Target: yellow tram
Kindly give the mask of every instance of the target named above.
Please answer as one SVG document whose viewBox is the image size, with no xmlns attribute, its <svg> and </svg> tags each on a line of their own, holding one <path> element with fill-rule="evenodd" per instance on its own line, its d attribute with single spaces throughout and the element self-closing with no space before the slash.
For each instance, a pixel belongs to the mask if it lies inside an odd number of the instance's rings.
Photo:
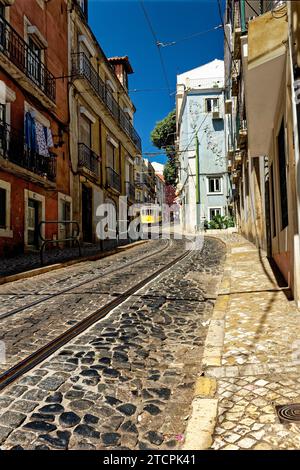
<svg viewBox="0 0 300 470">
<path fill-rule="evenodd" d="M 162 223 L 162 212 L 161 207 L 157 204 L 148 203 L 142 205 L 140 213 L 141 220 L 141 224 L 149 226 L 150 225 L 158 225 Z"/>
</svg>

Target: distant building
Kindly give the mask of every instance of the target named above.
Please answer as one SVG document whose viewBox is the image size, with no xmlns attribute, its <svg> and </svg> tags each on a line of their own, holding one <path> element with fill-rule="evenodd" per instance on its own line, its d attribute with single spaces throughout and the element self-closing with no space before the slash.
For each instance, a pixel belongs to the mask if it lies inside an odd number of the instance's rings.
<svg viewBox="0 0 300 470">
<path fill-rule="evenodd" d="M 166 197 L 165 190 L 165 183 L 163 175 L 158 173 L 155 173 L 156 183 L 156 189 L 155 193 L 156 197 L 155 196 L 156 203 L 160 205 L 161 207 L 164 203 L 165 204 Z"/>
<path fill-rule="evenodd" d="M 223 216 L 228 213 L 228 203 L 231 193 L 231 189 L 228 176 L 225 149 L 224 104 L 224 62 L 220 60 L 216 60 L 177 76 L 176 114 L 177 128 L 177 137 L 179 160 L 179 169 L 177 195 L 181 205 L 181 219 L 184 229 L 191 231 L 199 229 L 205 221 L 209 221 L 219 214 Z"/>
<path fill-rule="evenodd" d="M 155 190 L 156 182 L 155 171 L 151 163 L 147 160 L 138 155 L 135 160 L 134 173 L 135 195 L 135 202 L 138 203 L 151 202 L 155 202 Z"/>
</svg>

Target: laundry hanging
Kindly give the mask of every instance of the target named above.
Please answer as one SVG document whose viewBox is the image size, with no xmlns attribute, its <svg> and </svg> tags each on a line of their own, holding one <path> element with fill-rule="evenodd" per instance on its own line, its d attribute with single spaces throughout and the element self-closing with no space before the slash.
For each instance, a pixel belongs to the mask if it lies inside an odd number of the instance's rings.
<svg viewBox="0 0 300 470">
<path fill-rule="evenodd" d="M 49 149 L 54 146 L 52 133 L 50 128 L 46 127 L 40 122 L 34 118 L 31 112 L 27 112 L 25 116 L 25 142 L 28 149 L 35 152 L 44 157 L 49 157 L 50 155 Z"/>
<path fill-rule="evenodd" d="M 25 116 L 25 142 L 28 149 L 29 150 L 36 151 L 36 125 L 35 120 L 32 116 L 30 112 L 27 112 Z"/>
<path fill-rule="evenodd" d="M 46 136 L 44 129 L 44 126 L 38 121 L 36 121 L 36 137 L 37 149 L 37 153 L 42 156 L 48 157 L 49 156 L 49 152 L 47 143 Z"/>
</svg>

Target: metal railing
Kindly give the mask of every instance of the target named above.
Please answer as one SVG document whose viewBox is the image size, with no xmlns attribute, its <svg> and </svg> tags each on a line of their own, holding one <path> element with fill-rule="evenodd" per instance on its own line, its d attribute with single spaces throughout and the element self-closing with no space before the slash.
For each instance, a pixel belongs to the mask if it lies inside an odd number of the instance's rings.
<svg viewBox="0 0 300 470">
<path fill-rule="evenodd" d="M 273 10 L 286 5 L 286 0 L 261 0 L 261 6 L 260 4 L 261 13 L 265 13 L 269 11 Z"/>
<path fill-rule="evenodd" d="M 42 242 L 40 250 L 40 254 L 41 264 L 42 266 L 44 263 L 44 251 L 47 245 L 50 244 L 68 243 L 77 245 L 79 252 L 79 257 L 81 257 L 81 248 L 79 240 L 80 234 L 80 229 L 79 225 L 77 221 L 53 220 L 55 221 L 40 221 L 38 229 L 39 236 Z M 66 235 L 64 238 L 59 239 L 48 239 L 43 236 L 42 231 L 42 227 L 49 225 L 57 225 L 57 227 L 64 224 Z M 72 231 L 72 226 L 76 227 Z"/>
<path fill-rule="evenodd" d="M 112 188 L 115 189 L 120 192 L 121 190 L 121 185 L 120 176 L 114 169 L 110 167 L 106 167 L 106 178 L 107 186 Z"/>
<path fill-rule="evenodd" d="M 126 196 L 129 197 L 130 200 L 134 201 L 135 199 L 135 187 L 132 183 L 127 181 L 126 184 Z"/>
<path fill-rule="evenodd" d="M 27 148 L 23 134 L 4 123 L 0 123 L 0 156 L 13 163 L 52 181 L 55 181 L 56 175 L 56 155 L 50 152 L 48 156 L 40 155 L 37 151 Z"/>
<path fill-rule="evenodd" d="M 82 52 L 72 54 L 72 75 L 76 78 L 83 78 L 87 80 L 93 89 L 123 130 L 128 136 L 139 150 L 141 150 L 141 139 L 137 132 L 134 128 L 128 116 L 121 108 L 110 90 L 105 84 L 91 63 L 89 58 Z"/>
<path fill-rule="evenodd" d="M 78 161 L 79 167 L 84 167 L 86 168 L 93 173 L 98 177 L 100 176 L 100 169 L 99 165 L 100 157 L 94 152 L 86 145 L 83 143 L 79 143 L 78 146 Z"/>
<path fill-rule="evenodd" d="M 1 15 L 0 18 L 0 52 L 2 53 L 16 66 L 34 83 L 39 87 L 44 94 L 54 102 L 55 102 L 56 90 L 56 85 L 54 76 L 49 71 L 26 42 L 24 40 Z"/>
</svg>

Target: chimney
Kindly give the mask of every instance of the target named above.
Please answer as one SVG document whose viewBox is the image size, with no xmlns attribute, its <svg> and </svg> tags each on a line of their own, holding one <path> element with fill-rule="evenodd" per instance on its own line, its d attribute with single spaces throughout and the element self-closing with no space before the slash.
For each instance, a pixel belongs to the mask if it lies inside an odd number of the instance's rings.
<svg viewBox="0 0 300 470">
<path fill-rule="evenodd" d="M 133 70 L 129 61 L 128 56 L 123 56 L 121 57 L 116 57 L 108 58 L 109 63 L 110 63 L 114 70 L 116 75 L 120 82 L 127 91 L 128 91 L 128 75 L 133 73 Z"/>
</svg>

